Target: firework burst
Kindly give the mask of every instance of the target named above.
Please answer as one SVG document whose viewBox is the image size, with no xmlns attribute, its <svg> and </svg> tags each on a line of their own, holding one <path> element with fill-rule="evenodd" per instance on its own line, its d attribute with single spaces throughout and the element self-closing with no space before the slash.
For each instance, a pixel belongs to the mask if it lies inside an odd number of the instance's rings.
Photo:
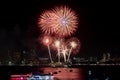
<svg viewBox="0 0 120 80">
<path fill-rule="evenodd" d="M 75 54 L 77 54 L 79 52 L 80 46 L 80 41 L 76 38 L 73 38 L 69 39 L 66 43 L 66 44 L 68 47 L 68 49 L 72 49 L 72 53 Z"/>
<path fill-rule="evenodd" d="M 46 46 L 51 44 L 52 42 L 52 37 L 50 36 L 44 36 L 42 40 L 43 44 L 46 45 Z"/>
<path fill-rule="evenodd" d="M 64 44 L 65 43 L 63 38 L 54 37 L 53 39 L 52 46 L 51 46 L 53 50 L 56 50 L 57 48 L 61 48 L 62 44 L 63 46 Z"/>
<path fill-rule="evenodd" d="M 52 11 L 48 11 L 42 12 L 44 13 L 40 16 L 39 21 L 38 23 L 40 28 L 41 28 L 42 32 L 44 32 L 46 34 L 55 34 L 59 36 L 60 37 L 70 36 L 72 34 L 76 31 L 78 23 L 78 19 L 75 12 L 71 9 L 65 6 L 60 6 L 62 7 L 55 7 L 57 8 L 50 10 Z"/>
<path fill-rule="evenodd" d="M 48 35 L 53 33 L 53 30 L 51 29 L 53 25 L 52 21 L 53 23 L 53 17 L 52 19 L 53 13 L 52 11 L 44 11 L 41 15 L 39 19 L 39 22 L 38 23 L 40 28 L 45 35 Z"/>
<path fill-rule="evenodd" d="M 64 45 L 64 43 L 63 39 L 58 38 L 54 38 L 54 43 L 53 41 L 52 48 L 55 50 L 57 50 L 58 62 L 60 62 L 61 52 L 62 48 L 60 47 Z"/>
<path fill-rule="evenodd" d="M 74 54 L 78 53 L 78 52 L 80 48 L 80 41 L 76 38 L 70 38 L 72 39 L 68 40 L 67 44 L 69 51 L 68 55 L 67 60 L 69 63 L 71 53 L 75 53 Z"/>
<path fill-rule="evenodd" d="M 73 34 L 76 30 L 78 22 L 77 21 L 77 17 L 74 11 L 73 11 L 69 8 L 65 6 L 60 6 L 62 7 L 57 7 L 52 11 L 55 13 L 55 17 L 54 17 L 56 20 L 55 24 L 57 25 L 54 27 L 54 32 L 55 30 L 57 35 L 58 34 L 60 36 L 67 36 Z"/>
<path fill-rule="evenodd" d="M 47 46 L 50 59 L 51 63 L 53 63 L 51 52 L 50 47 L 51 42 L 52 44 L 52 37 L 48 36 L 44 36 L 42 41 L 44 45 L 46 45 Z"/>
</svg>

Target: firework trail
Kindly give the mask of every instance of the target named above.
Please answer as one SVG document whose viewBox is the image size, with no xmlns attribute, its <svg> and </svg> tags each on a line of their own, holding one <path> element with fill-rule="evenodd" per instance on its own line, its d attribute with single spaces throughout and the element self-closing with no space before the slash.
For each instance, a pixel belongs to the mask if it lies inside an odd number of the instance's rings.
<svg viewBox="0 0 120 80">
<path fill-rule="evenodd" d="M 55 38 L 54 40 L 53 49 L 57 50 L 55 49 L 57 49 L 58 62 L 60 62 L 61 52 L 62 48 L 60 47 L 64 44 L 64 40 L 61 38 L 62 39 L 58 38 Z"/>
<path fill-rule="evenodd" d="M 67 43 L 69 45 L 67 45 L 69 49 L 69 51 L 67 61 L 69 61 L 71 53 L 75 53 L 74 54 L 78 53 L 78 52 L 80 48 L 80 41 L 76 38 L 72 38 L 70 39 L 69 39 Z"/>
<path fill-rule="evenodd" d="M 52 42 L 52 38 L 49 36 L 44 36 L 42 41 L 44 45 L 46 45 L 47 46 L 50 59 L 51 63 L 53 63 L 53 62 L 50 49 L 50 45 Z"/>
</svg>

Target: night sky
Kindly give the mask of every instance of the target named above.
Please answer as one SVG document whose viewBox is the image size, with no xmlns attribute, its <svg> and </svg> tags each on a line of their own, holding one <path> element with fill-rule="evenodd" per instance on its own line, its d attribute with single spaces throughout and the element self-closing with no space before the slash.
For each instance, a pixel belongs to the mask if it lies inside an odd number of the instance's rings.
<svg viewBox="0 0 120 80">
<path fill-rule="evenodd" d="M 81 42 L 81 47 L 80 51 L 78 55 L 81 57 L 87 57 L 94 56 L 101 57 L 103 53 L 107 53 L 108 52 L 114 57 L 119 57 L 120 55 L 120 47 L 119 40 L 120 42 L 119 35 L 120 33 L 118 28 L 119 26 L 115 24 L 117 23 L 115 17 L 116 19 L 117 15 L 116 7 L 114 6 L 101 1 L 101 2 L 92 1 L 86 2 L 79 0 L 26 0 L 28 1 L 22 0 L 18 0 L 14 1 L 8 0 L 4 0 L 4 2 L 1 2 L 1 9 L 0 7 L 1 12 L 0 21 L 1 19 L 0 30 L 0 56 L 4 56 L 7 54 L 8 50 L 27 50 L 35 48 L 35 49 L 44 53 L 44 51 L 43 46 L 45 49 L 45 47 L 38 43 L 37 40 L 40 35 L 42 35 L 38 27 L 37 23 L 39 16 L 43 10 L 54 8 L 55 6 L 62 5 L 66 5 L 72 8 L 77 14 L 79 18 L 79 23 L 77 32 L 73 35 L 72 36 L 79 38 L 79 39 Z"/>
</svg>

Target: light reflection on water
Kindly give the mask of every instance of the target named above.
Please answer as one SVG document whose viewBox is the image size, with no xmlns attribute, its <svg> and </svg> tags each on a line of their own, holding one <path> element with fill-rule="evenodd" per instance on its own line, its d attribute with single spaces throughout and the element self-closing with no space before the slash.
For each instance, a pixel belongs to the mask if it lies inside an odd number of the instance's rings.
<svg viewBox="0 0 120 80">
<path fill-rule="evenodd" d="M 43 71 L 44 74 L 52 74 L 54 76 L 55 80 L 84 80 L 83 77 L 83 70 L 80 68 L 44 68 Z"/>
<path fill-rule="evenodd" d="M 54 76 L 54 80 L 116 80 L 116 77 L 119 80 L 120 80 L 119 75 L 120 77 L 120 67 L 118 66 L 87 66 L 71 68 L 48 68 L 50 67 L 46 68 L 42 68 L 38 66 L 37 67 L 33 66 L 32 67 L 28 66 L 21 66 L 23 67 L 17 66 L 18 67 L 14 66 L 9 67 L 11 66 L 7 67 L 1 67 L 0 70 L 0 75 L 1 73 L 0 79 L 7 78 L 3 76 L 6 76 L 7 74 L 7 76 L 19 74 L 25 74 L 29 73 L 27 74 L 32 73 L 33 75 L 36 74 L 47 74 L 52 75 Z"/>
<path fill-rule="evenodd" d="M 118 66 L 84 66 L 86 67 L 72 68 L 40 68 L 37 70 L 43 70 L 43 73 L 50 74 L 50 73 L 53 74 L 56 79 L 54 80 L 114 80 L 115 78 L 119 78 L 120 75 L 115 74 L 118 73 L 120 74 L 120 67 Z"/>
</svg>

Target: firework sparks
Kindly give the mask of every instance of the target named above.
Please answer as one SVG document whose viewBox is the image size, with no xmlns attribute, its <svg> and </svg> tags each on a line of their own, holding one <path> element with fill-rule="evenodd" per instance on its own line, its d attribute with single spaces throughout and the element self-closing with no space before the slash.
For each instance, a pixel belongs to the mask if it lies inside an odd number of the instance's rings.
<svg viewBox="0 0 120 80">
<path fill-rule="evenodd" d="M 77 19 L 78 19 L 74 11 L 71 9 L 65 6 L 61 6 L 63 7 L 57 7 L 54 9 L 50 11 L 46 11 L 40 16 L 39 21 L 38 23 L 41 28 L 42 32 L 44 32 L 46 34 L 55 34 L 61 37 L 68 36 L 69 36 L 75 32 L 77 28 L 78 23 Z"/>
<path fill-rule="evenodd" d="M 66 59 L 66 57 L 67 53 L 68 55 L 68 50 L 66 46 L 65 45 L 62 49 L 61 53 L 62 53 L 64 58 L 64 62 L 68 61 Z"/>
<path fill-rule="evenodd" d="M 52 42 L 52 37 L 48 36 L 44 36 L 42 40 L 43 44 L 46 45 L 46 46 L 51 44 Z"/>
<path fill-rule="evenodd" d="M 78 23 L 78 18 L 75 12 L 70 8 L 66 6 L 59 6 L 61 7 L 56 7 L 53 9 L 44 11 L 40 16 L 38 23 L 39 27 L 44 34 L 46 35 L 50 35 L 59 37 L 59 39 L 55 39 L 55 40 L 49 36 L 47 36 L 43 37 L 43 41 L 42 39 L 43 44 L 47 46 L 48 47 L 49 55 L 52 63 L 51 53 L 50 50 L 50 46 L 52 43 L 52 48 L 56 50 L 57 50 L 58 62 L 60 62 L 60 57 L 64 57 L 64 61 L 65 63 L 68 59 L 69 61 L 70 55 L 71 53 L 75 53 L 75 54 L 79 51 L 80 45 L 79 40 L 77 38 L 73 38 L 68 41 L 67 40 L 67 44 L 63 41 L 63 37 L 71 36 L 77 29 Z"/>
<path fill-rule="evenodd" d="M 68 43 L 69 52 L 68 56 L 67 61 L 69 61 L 71 53 L 73 52 L 74 54 L 78 53 L 78 52 L 80 48 L 80 41 L 76 38 L 70 38 L 72 39 L 68 40 L 67 45 Z"/>
<path fill-rule="evenodd" d="M 55 46 L 57 47 L 58 53 L 58 62 L 60 62 L 60 41 L 58 40 L 55 41 Z"/>
<path fill-rule="evenodd" d="M 56 21 L 56 24 L 55 22 L 56 26 L 54 28 L 54 30 L 56 31 L 56 35 L 57 34 L 60 36 L 67 36 L 73 34 L 76 30 L 78 22 L 77 21 L 77 17 L 74 11 L 73 11 L 69 8 L 65 6 L 61 6 L 63 7 L 58 7 L 53 10 L 53 12 L 54 12 L 56 16 L 54 17 Z"/>
<path fill-rule="evenodd" d="M 53 45 L 53 49 L 57 50 L 55 49 L 57 49 L 58 62 L 60 62 L 61 52 L 62 48 L 61 47 L 64 43 L 63 39 L 57 38 L 55 38 L 54 41 Z"/>
<path fill-rule="evenodd" d="M 49 36 L 44 36 L 43 39 L 43 44 L 47 46 L 50 59 L 51 63 L 53 63 L 52 56 L 51 55 L 50 46 L 49 46 L 52 42 L 52 38 Z"/>
<path fill-rule="evenodd" d="M 80 46 L 81 45 L 79 40 L 76 38 L 73 38 L 69 39 L 66 43 L 66 44 L 70 50 L 71 47 L 73 50 L 74 55 L 75 54 L 79 52 Z"/>
<path fill-rule="evenodd" d="M 53 32 L 53 30 L 51 30 L 53 22 L 52 24 L 53 20 L 53 17 L 52 19 L 53 12 L 49 11 L 46 11 L 42 13 L 39 19 L 39 22 L 38 23 L 40 28 L 44 34 L 49 35 L 47 34 L 52 34 Z"/>
</svg>

